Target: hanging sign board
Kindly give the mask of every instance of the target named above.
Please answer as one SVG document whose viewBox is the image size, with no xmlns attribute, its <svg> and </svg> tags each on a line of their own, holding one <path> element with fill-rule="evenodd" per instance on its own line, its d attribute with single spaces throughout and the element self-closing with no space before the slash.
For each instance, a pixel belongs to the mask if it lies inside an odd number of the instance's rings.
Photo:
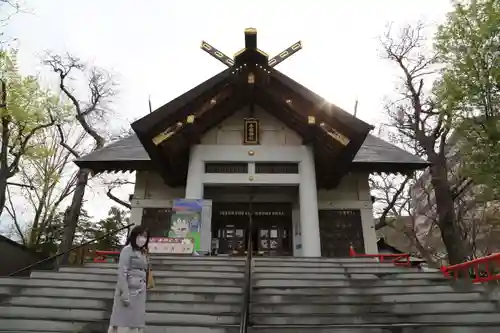
<svg viewBox="0 0 500 333">
<path fill-rule="evenodd" d="M 244 121 L 244 138 L 243 143 L 246 145 L 258 145 L 260 142 L 260 135 L 259 120 L 254 118 L 245 118 Z"/>
<path fill-rule="evenodd" d="M 151 237 L 149 243 L 148 248 L 150 253 L 159 254 L 192 254 L 194 250 L 194 241 L 190 239 L 186 238 L 182 239 L 183 238 L 159 237 Z"/>
</svg>

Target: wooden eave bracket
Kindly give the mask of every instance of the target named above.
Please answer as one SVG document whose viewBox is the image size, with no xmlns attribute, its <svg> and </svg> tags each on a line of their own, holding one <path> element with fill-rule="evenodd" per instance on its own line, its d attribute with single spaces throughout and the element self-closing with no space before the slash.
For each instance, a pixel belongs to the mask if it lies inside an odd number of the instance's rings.
<svg viewBox="0 0 500 333">
<path fill-rule="evenodd" d="M 195 125 L 195 120 L 201 117 L 207 112 L 215 107 L 219 103 L 226 99 L 230 94 L 232 90 L 230 89 L 224 89 L 217 94 L 206 101 L 197 112 L 193 114 L 189 114 L 184 121 L 179 121 L 175 124 L 169 127 L 160 133 L 153 137 L 152 141 L 155 146 L 158 146 L 172 137 L 179 132 L 188 125 L 193 126 Z"/>
<path fill-rule="evenodd" d="M 344 146 L 347 146 L 350 142 L 351 140 L 347 137 L 332 127 L 327 124 L 323 122 L 319 124 L 319 127 L 329 136 Z"/>
</svg>

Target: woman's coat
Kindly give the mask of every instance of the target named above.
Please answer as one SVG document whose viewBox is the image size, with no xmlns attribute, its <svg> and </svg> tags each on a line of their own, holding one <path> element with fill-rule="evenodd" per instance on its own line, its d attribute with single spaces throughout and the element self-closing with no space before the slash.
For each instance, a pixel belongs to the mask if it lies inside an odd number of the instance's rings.
<svg viewBox="0 0 500 333">
<path fill-rule="evenodd" d="M 117 285 L 115 291 L 113 308 L 109 326 L 116 327 L 141 328 L 145 328 L 146 302 L 146 284 L 147 260 L 144 254 L 139 251 L 135 251 L 129 244 L 121 250 L 119 261 Z"/>
</svg>

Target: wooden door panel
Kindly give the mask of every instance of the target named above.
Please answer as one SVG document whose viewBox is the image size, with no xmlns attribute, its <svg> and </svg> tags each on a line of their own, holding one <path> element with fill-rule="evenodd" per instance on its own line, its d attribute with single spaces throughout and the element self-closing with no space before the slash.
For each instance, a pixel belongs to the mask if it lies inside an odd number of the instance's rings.
<svg viewBox="0 0 500 333">
<path fill-rule="evenodd" d="M 349 257 L 349 247 L 352 244 L 358 253 L 364 253 L 364 242 L 361 217 L 359 210 L 319 210 L 319 218 L 321 245 L 321 252 L 323 257 Z"/>
<path fill-rule="evenodd" d="M 280 203 L 254 203 L 250 206 L 246 203 L 215 203 L 213 211 L 213 223 L 218 240 L 219 246 L 219 253 L 225 253 L 230 254 L 235 251 L 244 253 L 247 247 L 246 241 L 247 233 L 252 232 L 252 239 L 254 251 L 258 251 L 262 255 L 292 255 L 292 240 L 290 236 L 292 228 L 291 217 L 291 205 Z M 248 227 L 249 221 L 249 207 L 252 211 L 253 231 L 250 231 Z"/>
</svg>

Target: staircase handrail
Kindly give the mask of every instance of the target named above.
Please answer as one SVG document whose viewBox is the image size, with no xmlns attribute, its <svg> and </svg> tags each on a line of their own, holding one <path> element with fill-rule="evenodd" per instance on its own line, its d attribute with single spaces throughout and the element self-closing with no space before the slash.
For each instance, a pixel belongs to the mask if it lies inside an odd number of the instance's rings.
<svg viewBox="0 0 500 333">
<path fill-rule="evenodd" d="M 253 255 L 252 257 L 253 250 L 252 233 L 253 225 L 252 212 L 250 208 L 249 215 L 249 221 L 247 239 L 247 248 L 245 268 L 244 284 L 242 305 L 241 308 L 240 329 L 240 333 L 247 333 L 249 318 L 250 296 L 252 285 L 251 286 L 252 280 L 252 263 Z"/>
<path fill-rule="evenodd" d="M 118 229 L 114 231 L 109 232 L 101 236 L 85 242 L 69 249 L 65 251 L 57 253 L 44 259 L 38 261 L 23 268 L 17 270 L 7 275 L 9 276 L 14 276 L 27 270 L 30 270 L 40 265 L 50 261 L 80 248 L 93 243 L 100 240 L 116 234 L 126 229 L 132 228 L 136 224 L 132 223 L 128 225 Z"/>
<path fill-rule="evenodd" d="M 95 255 L 96 255 L 93 260 L 94 263 L 103 263 L 107 262 L 106 257 L 110 256 L 114 256 L 118 257 L 120 253 L 120 251 L 100 250 L 95 250 Z"/>
<path fill-rule="evenodd" d="M 471 282 L 486 282 L 500 280 L 500 272 L 496 272 L 492 271 L 495 267 L 500 268 L 500 253 L 496 253 L 483 257 L 457 264 L 448 266 L 441 266 L 440 270 L 444 275 L 446 277 L 453 277 L 456 281 L 460 276 L 459 272 L 466 272 L 467 276 L 473 276 L 474 278 Z M 484 270 L 480 270 L 482 265 L 484 265 Z M 471 274 L 471 268 L 473 271 Z"/>
<path fill-rule="evenodd" d="M 352 257 L 376 258 L 381 262 L 386 262 L 390 260 L 395 266 L 411 266 L 410 254 L 406 253 L 396 254 L 365 254 L 357 253 L 352 245 L 351 245 L 349 249 L 349 256 Z"/>
</svg>

